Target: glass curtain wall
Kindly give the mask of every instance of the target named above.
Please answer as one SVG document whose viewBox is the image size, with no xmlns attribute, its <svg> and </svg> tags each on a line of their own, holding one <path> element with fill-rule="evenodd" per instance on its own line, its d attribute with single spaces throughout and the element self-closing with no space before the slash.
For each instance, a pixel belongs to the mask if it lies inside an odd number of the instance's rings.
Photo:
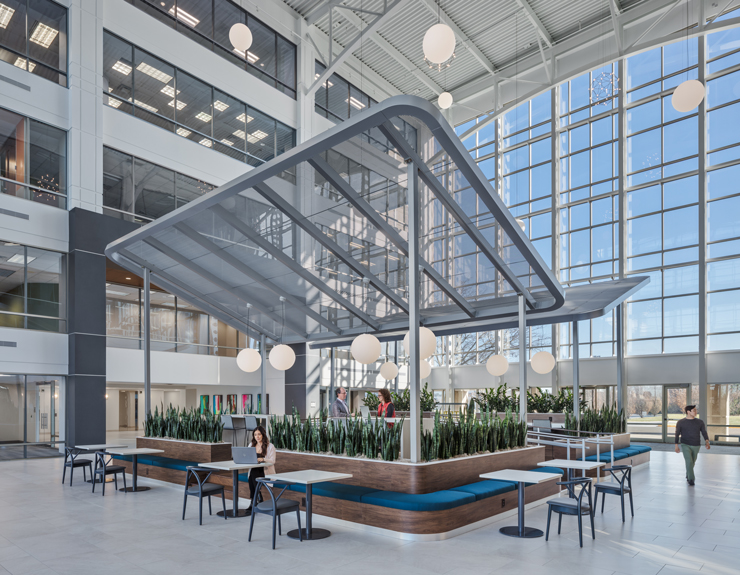
<svg viewBox="0 0 740 575">
<path fill-rule="evenodd" d="M 295 146 L 295 130 L 231 96 L 119 38 L 104 30 L 104 104 L 137 117 L 195 142 L 253 166 L 258 166 Z M 295 175 L 286 173 L 282 176 L 295 184 Z"/>
<path fill-rule="evenodd" d="M 152 290 L 150 306 L 151 312 L 151 349 L 155 351 L 164 351 L 228 357 L 236 357 L 239 350 L 245 347 L 259 348 L 259 340 L 249 337 L 224 323 L 195 308 L 186 302 L 168 293 Z M 106 322 L 107 346 L 134 349 L 143 349 L 142 315 L 143 301 L 143 293 L 141 288 L 118 284 L 108 283 L 106 287 Z"/>
<path fill-rule="evenodd" d="M 159 0 L 126 0 L 131 4 L 137 7 L 200 44 L 212 50 L 229 61 L 294 99 L 296 98 L 296 45 L 292 43 L 230 0 L 170 0 L 166 3 Z M 253 34 L 253 42 L 246 54 L 234 48 L 229 39 L 229 32 L 232 26 L 237 23 L 247 24 Z"/>
<path fill-rule="evenodd" d="M 0 108 L 0 193 L 6 194 L 61 208 L 66 210 L 67 170 L 66 132 L 43 123 Z"/>
<path fill-rule="evenodd" d="M 63 86 L 67 86 L 67 8 L 50 0 L 4 0 L 0 5 L 0 60 L 10 63 L 19 68 L 57 83 Z"/>
</svg>

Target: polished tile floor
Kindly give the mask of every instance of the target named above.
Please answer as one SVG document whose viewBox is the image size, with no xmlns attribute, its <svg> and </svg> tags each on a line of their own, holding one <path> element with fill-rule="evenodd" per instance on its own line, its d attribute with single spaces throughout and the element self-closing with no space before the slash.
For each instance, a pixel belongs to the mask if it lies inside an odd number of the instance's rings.
<svg viewBox="0 0 740 575">
<path fill-rule="evenodd" d="M 204 518 L 204 526 L 198 526 L 195 500 L 191 498 L 187 520 L 181 521 L 182 488 L 141 479 L 140 483 L 154 487 L 150 492 L 124 494 L 109 488 L 104 498 L 76 477 L 74 487 L 61 486 L 62 460 L 54 459 L 0 462 L 0 574 L 124 574 L 128 575 L 204 573 L 210 575 L 255 573 L 312 575 L 400 573 L 411 575 L 436 573 L 469 574 L 605 575 L 610 574 L 652 575 L 705 574 L 740 574 L 740 456 L 702 453 L 699 458 L 696 487 L 687 487 L 681 456 L 667 452 L 654 452 L 651 464 L 634 471 L 636 515 L 622 524 L 617 498 L 608 498 L 606 512 L 596 516 L 596 540 L 584 539 L 584 549 L 579 548 L 574 518 L 564 518 L 563 535 L 551 534 L 551 539 L 517 540 L 499 534 L 498 527 L 516 523 L 514 516 L 447 540 L 432 542 L 414 542 L 363 531 L 316 516 L 313 525 L 329 527 L 334 534 L 329 539 L 302 543 L 280 536 L 277 550 L 271 551 L 269 518 L 257 517 L 252 543 L 247 542 L 249 519 L 224 520 L 215 516 Z M 527 525 L 544 528 L 546 513 L 545 505 L 527 511 Z M 285 516 L 284 526 L 291 528 L 294 522 Z"/>
</svg>

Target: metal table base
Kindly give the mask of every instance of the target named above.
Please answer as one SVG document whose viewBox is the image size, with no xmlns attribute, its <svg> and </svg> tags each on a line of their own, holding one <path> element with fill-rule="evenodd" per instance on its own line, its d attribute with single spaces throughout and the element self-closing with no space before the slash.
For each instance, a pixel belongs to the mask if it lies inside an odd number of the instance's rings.
<svg viewBox="0 0 740 575">
<path fill-rule="evenodd" d="M 542 537 L 544 534 L 542 530 L 534 528 L 525 527 L 524 523 L 525 515 L 525 482 L 518 482 L 518 526 L 513 526 L 503 527 L 499 530 L 502 534 L 513 537 L 526 538 L 533 538 Z"/>
<path fill-rule="evenodd" d="M 306 527 L 301 530 L 301 534 L 299 537 L 299 530 L 295 529 L 288 532 L 287 536 L 293 539 L 298 539 L 302 536 L 303 540 L 316 540 L 328 538 L 331 534 L 330 530 L 320 528 L 316 529 L 312 529 L 312 484 L 308 483 L 306 486 Z"/>
<path fill-rule="evenodd" d="M 238 470 L 232 470 L 232 480 L 233 484 L 232 491 L 232 509 L 226 510 L 225 514 L 227 518 L 231 518 L 246 517 L 251 515 L 251 508 L 245 509 L 238 508 L 239 492 L 238 481 Z M 216 514 L 222 518 L 224 515 L 224 511 L 220 511 Z"/>
</svg>

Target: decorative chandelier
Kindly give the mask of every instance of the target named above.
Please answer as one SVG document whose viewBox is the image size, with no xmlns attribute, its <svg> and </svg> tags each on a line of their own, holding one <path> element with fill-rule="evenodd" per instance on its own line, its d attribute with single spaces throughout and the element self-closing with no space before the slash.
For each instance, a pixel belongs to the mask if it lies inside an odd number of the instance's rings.
<svg viewBox="0 0 740 575">
<path fill-rule="evenodd" d="M 590 98 L 590 103 L 596 105 L 609 105 L 610 99 L 618 93 L 619 89 L 617 76 L 611 72 L 602 72 L 594 77 L 589 88 Z"/>
</svg>

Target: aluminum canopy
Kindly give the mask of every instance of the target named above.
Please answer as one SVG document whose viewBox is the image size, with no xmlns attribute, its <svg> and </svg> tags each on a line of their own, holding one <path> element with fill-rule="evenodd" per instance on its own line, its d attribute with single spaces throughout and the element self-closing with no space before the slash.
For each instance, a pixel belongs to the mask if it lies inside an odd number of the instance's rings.
<svg viewBox="0 0 740 575">
<path fill-rule="evenodd" d="M 419 273 L 423 275 L 420 314 L 422 325 L 445 327 L 443 332 L 470 331 L 471 325 L 492 325 L 506 317 L 515 322 L 518 295 L 524 296 L 529 316 L 563 322 L 569 312 L 557 313 L 566 303 L 564 290 L 440 112 L 428 102 L 415 96 L 397 96 L 363 111 L 339 125 L 107 246 L 106 256 L 138 276 L 148 268 L 158 285 L 237 329 L 283 343 L 334 341 L 370 331 L 382 336 L 408 328 L 409 224 L 406 220 L 409 184 L 418 193 L 421 217 L 410 228 L 419 230 Z M 599 303 L 605 309 L 641 283 L 604 282 L 572 289 L 574 294 L 611 294 L 612 300 Z M 424 161 L 443 150 L 447 160 L 430 169 Z M 465 255 L 450 266 L 446 248 Z M 482 207 L 470 214 L 470 201 Z M 259 139 L 259 132 L 242 135 Z"/>
</svg>

